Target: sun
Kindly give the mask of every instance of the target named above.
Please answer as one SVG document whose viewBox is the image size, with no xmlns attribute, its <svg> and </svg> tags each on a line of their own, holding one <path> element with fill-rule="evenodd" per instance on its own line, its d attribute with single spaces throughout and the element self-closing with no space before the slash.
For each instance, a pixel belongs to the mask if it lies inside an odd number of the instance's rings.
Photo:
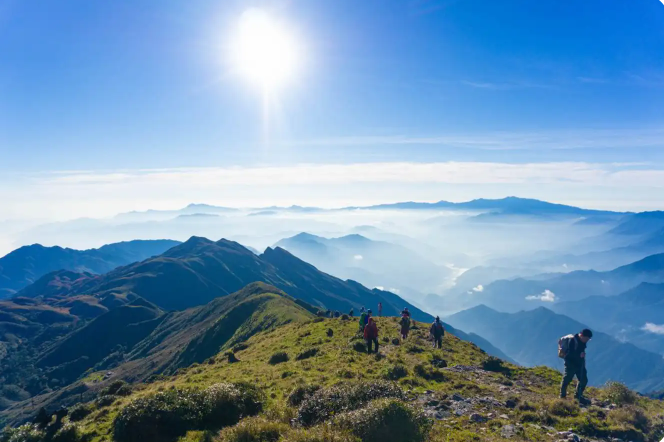
<svg viewBox="0 0 664 442">
<path fill-rule="evenodd" d="M 249 9 L 241 16 L 236 35 L 232 48 L 234 62 L 241 75 L 262 87 L 266 91 L 271 91 L 282 86 L 293 77 L 299 65 L 300 59 L 300 51 L 299 46 L 294 36 L 287 27 L 261 9 Z"/>
</svg>

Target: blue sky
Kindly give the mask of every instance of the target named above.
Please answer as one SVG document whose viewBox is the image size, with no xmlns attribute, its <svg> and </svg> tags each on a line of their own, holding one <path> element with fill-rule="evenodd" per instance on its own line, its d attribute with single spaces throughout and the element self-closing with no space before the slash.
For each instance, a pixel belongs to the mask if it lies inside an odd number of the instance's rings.
<svg viewBox="0 0 664 442">
<path fill-rule="evenodd" d="M 661 197 L 664 159 L 664 6 L 657 0 L 606 1 L 448 0 L 281 0 L 277 1 L 139 0 L 111 2 L 0 0 L 0 169 L 1 197 L 11 216 L 32 211 L 66 191 L 72 195 L 69 204 L 100 194 L 100 182 L 112 210 L 148 204 L 167 205 L 202 199 L 229 202 L 218 194 L 244 185 L 244 200 L 260 194 L 262 200 L 281 197 L 278 203 L 311 203 L 324 198 L 339 204 L 407 199 L 458 199 L 513 194 L 598 206 L 664 207 Z M 269 145 L 265 143 L 260 92 L 234 73 L 226 52 L 232 30 L 243 11 L 258 6 L 288 25 L 304 47 L 303 66 L 295 79 L 281 90 L 271 109 Z M 276 195 L 250 182 L 231 183 L 218 177 L 234 166 L 249 169 L 248 177 L 265 167 L 279 167 L 283 176 L 302 171 L 301 164 L 335 165 L 337 181 L 284 183 Z M 390 166 L 412 163 L 442 165 L 466 163 L 464 179 L 435 180 L 419 172 L 384 175 Z M 176 198 L 154 191 L 133 199 L 108 183 L 138 176 L 136 184 L 166 186 L 155 169 L 169 169 L 170 185 L 181 189 Z M 521 163 L 524 180 L 506 183 L 492 173 Z M 377 168 L 365 173 L 378 178 L 349 187 L 347 182 L 364 173 L 357 163 Z M 191 168 L 206 168 L 206 182 L 182 181 Z M 582 164 L 594 177 L 565 175 L 571 168 L 564 163 Z M 548 164 L 557 171 L 544 182 L 535 177 Z M 303 174 L 316 175 L 321 169 L 309 169 Z M 81 181 L 81 170 L 92 177 Z M 301 184 L 316 185 L 305 192 Z M 331 188 L 343 184 L 344 192 Z"/>
</svg>

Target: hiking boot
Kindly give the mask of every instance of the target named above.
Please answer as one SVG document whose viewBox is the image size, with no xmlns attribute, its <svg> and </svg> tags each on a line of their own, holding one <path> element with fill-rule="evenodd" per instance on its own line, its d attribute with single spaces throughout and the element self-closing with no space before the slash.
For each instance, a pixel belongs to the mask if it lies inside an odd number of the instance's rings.
<svg viewBox="0 0 664 442">
<path fill-rule="evenodd" d="M 591 403 L 592 402 L 588 399 L 582 396 L 578 396 L 577 398 L 578 402 L 582 405 L 590 405 Z"/>
</svg>

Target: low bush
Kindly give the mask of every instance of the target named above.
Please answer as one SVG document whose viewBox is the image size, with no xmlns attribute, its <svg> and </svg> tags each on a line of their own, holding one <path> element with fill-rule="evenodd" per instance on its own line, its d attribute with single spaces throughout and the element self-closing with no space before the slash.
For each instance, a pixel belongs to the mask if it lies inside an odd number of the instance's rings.
<svg viewBox="0 0 664 442">
<path fill-rule="evenodd" d="M 621 406 L 630 404 L 634 404 L 637 400 L 637 395 L 623 384 L 618 382 L 611 381 L 607 383 L 604 389 L 606 399 L 615 404 Z"/>
<path fill-rule="evenodd" d="M 78 427 L 71 423 L 65 423 L 61 428 L 56 431 L 54 435 L 50 438 L 50 442 L 78 442 L 82 441 L 82 437 Z M 46 439 L 48 441 L 48 435 Z"/>
<path fill-rule="evenodd" d="M 42 442 L 45 436 L 43 431 L 39 430 L 35 425 L 29 424 L 25 424 L 16 428 L 6 427 L 0 435 L 0 442 Z"/>
<path fill-rule="evenodd" d="M 510 372 L 509 368 L 505 366 L 503 361 L 501 359 L 491 356 L 482 362 L 482 367 L 485 371 L 502 373 L 505 372 Z"/>
<path fill-rule="evenodd" d="M 407 369 L 404 365 L 400 364 L 396 364 L 389 367 L 385 370 L 384 377 L 389 380 L 398 380 L 402 378 L 406 377 L 410 374 Z"/>
<path fill-rule="evenodd" d="M 101 389 L 98 395 L 99 396 L 115 395 L 120 396 L 127 396 L 131 394 L 132 389 L 129 384 L 122 380 L 117 380 L 108 385 L 106 388 Z"/>
<path fill-rule="evenodd" d="M 69 421 L 76 422 L 81 420 L 88 416 L 93 410 L 91 404 L 77 404 L 69 410 Z"/>
<path fill-rule="evenodd" d="M 284 352 L 275 352 L 270 358 L 268 362 L 271 365 L 275 365 L 281 363 L 287 362 L 289 359 L 288 353 Z"/>
<path fill-rule="evenodd" d="M 359 409 L 372 400 L 383 398 L 405 399 L 405 394 L 397 384 L 385 381 L 376 381 L 374 382 L 344 382 L 331 387 L 319 390 L 305 399 L 301 404 L 297 416 L 297 421 L 304 426 L 309 426 L 317 424 L 326 420 L 330 417 L 339 413 Z"/>
<path fill-rule="evenodd" d="M 626 406 L 621 408 L 615 409 L 609 412 L 607 417 L 609 422 L 617 425 L 630 426 L 645 433 L 649 431 L 651 425 L 650 420 L 643 410 L 633 406 Z"/>
<path fill-rule="evenodd" d="M 219 441 L 222 442 L 276 442 L 280 439 L 282 435 L 289 431 L 289 426 L 282 423 L 269 421 L 260 417 L 244 419 L 234 426 L 223 430 L 220 434 Z"/>
<path fill-rule="evenodd" d="M 119 442 L 172 441 L 192 430 L 216 429 L 237 423 L 241 417 L 256 415 L 261 411 L 264 398 L 260 391 L 248 384 L 221 383 L 213 385 L 203 391 L 172 389 L 136 399 L 123 408 L 113 421 L 113 438 Z"/>
<path fill-rule="evenodd" d="M 332 329 L 328 329 L 326 333 L 328 337 L 332 337 L 334 335 L 334 331 Z"/>
<path fill-rule="evenodd" d="M 535 423 L 539 422 L 540 419 L 537 413 L 529 411 L 528 411 L 521 414 L 519 419 L 521 423 Z"/>
<path fill-rule="evenodd" d="M 580 412 L 579 405 L 575 402 L 562 399 L 556 399 L 548 404 L 547 410 L 550 414 L 555 416 L 562 417 L 578 416 Z"/>
<path fill-rule="evenodd" d="M 427 380 L 430 380 L 438 382 L 442 382 L 446 380 L 445 374 L 441 371 L 434 368 L 430 366 L 426 366 L 423 364 L 419 364 L 414 367 L 414 371 L 416 375 Z"/>
<path fill-rule="evenodd" d="M 232 349 L 234 353 L 236 353 L 247 349 L 249 346 L 250 345 L 245 342 L 243 342 L 235 345 Z"/>
<path fill-rule="evenodd" d="M 319 351 L 319 349 L 314 347 L 304 351 L 300 353 L 296 356 L 296 360 L 302 360 L 307 359 L 313 357 L 317 355 Z"/>
<path fill-rule="evenodd" d="M 424 352 L 425 350 L 421 347 L 413 344 L 409 344 L 411 345 L 408 345 L 406 350 L 408 353 L 415 354 L 419 354 Z"/>
<path fill-rule="evenodd" d="M 320 389 L 320 385 L 305 385 L 303 386 L 299 386 L 294 388 L 289 395 L 287 400 L 290 406 L 299 407 L 304 400 L 313 394 Z"/>
<path fill-rule="evenodd" d="M 111 395 L 105 395 L 97 398 L 94 402 L 95 406 L 99 409 L 110 406 L 111 405 L 117 400 L 117 396 Z"/>
<path fill-rule="evenodd" d="M 339 415 L 334 421 L 335 426 L 348 431 L 359 438 L 363 442 L 423 442 L 427 440 L 433 423 L 420 412 L 398 400 L 390 399 L 382 399 L 370 403 L 364 408 Z"/>
<path fill-rule="evenodd" d="M 393 346 L 394 345 L 396 346 L 400 345 L 400 340 L 397 338 L 393 338 L 391 342 Z"/>
<path fill-rule="evenodd" d="M 519 405 L 518 404 L 518 409 L 522 411 L 536 411 L 536 407 L 528 402 L 526 401 Z"/>
<path fill-rule="evenodd" d="M 346 314 L 342 314 L 344 315 L 341 315 L 340 319 L 344 321 L 346 321 L 350 320 L 350 317 Z"/>
</svg>

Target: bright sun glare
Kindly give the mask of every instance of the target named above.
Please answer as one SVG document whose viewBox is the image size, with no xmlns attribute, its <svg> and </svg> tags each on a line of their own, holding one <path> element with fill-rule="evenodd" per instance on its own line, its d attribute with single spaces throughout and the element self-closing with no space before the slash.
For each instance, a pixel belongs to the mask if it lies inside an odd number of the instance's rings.
<svg viewBox="0 0 664 442">
<path fill-rule="evenodd" d="M 243 14 L 240 20 L 236 38 L 233 44 L 233 55 L 236 66 L 244 76 L 257 83 L 266 91 L 273 90 L 281 86 L 294 75 L 299 63 L 299 49 L 295 39 L 289 30 L 264 11 L 259 9 L 250 9 Z"/>
</svg>

